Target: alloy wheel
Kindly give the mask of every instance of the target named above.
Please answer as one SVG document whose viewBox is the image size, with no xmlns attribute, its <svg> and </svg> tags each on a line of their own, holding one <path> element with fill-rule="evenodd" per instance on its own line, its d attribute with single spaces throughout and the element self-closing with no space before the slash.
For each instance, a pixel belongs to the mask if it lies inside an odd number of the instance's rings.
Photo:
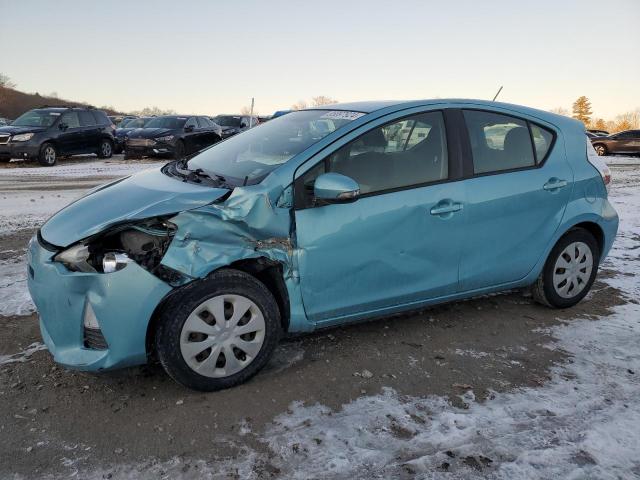
<svg viewBox="0 0 640 480">
<path fill-rule="evenodd" d="M 195 308 L 184 323 L 180 336 L 180 348 L 183 359 L 192 370 L 201 375 L 214 378 L 228 377 L 244 369 L 254 360 L 261 350 L 265 337 L 266 324 L 261 309 L 251 300 L 238 294 L 223 294 L 208 299 Z"/>
<path fill-rule="evenodd" d="M 102 143 L 101 152 L 104 157 L 109 157 L 111 154 L 112 148 L 110 142 L 106 141 L 105 141 Z"/>
<path fill-rule="evenodd" d="M 595 147 L 596 153 L 600 156 L 605 156 L 606 154 L 606 150 L 604 146 L 600 145 L 599 145 Z"/>
<path fill-rule="evenodd" d="M 586 286 L 589 281 L 593 267 L 593 255 L 591 249 L 586 243 L 580 242 L 573 242 L 562 251 L 556 260 L 553 272 L 553 286 L 558 295 L 563 298 L 572 298 L 579 294 Z"/>
<path fill-rule="evenodd" d="M 55 149 L 51 146 L 46 146 L 44 152 L 44 157 L 47 164 L 52 165 L 55 163 L 56 159 L 56 154 Z"/>
</svg>

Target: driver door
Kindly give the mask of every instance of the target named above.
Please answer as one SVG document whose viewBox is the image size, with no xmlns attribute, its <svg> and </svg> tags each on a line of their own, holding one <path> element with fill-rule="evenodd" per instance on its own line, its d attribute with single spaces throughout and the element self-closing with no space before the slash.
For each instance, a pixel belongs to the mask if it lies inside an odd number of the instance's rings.
<svg viewBox="0 0 640 480">
<path fill-rule="evenodd" d="M 309 319 L 320 324 L 338 323 L 346 317 L 375 313 L 385 313 L 397 307 L 455 293 L 458 285 L 458 270 L 464 215 L 464 191 L 460 182 L 452 182 L 458 175 L 450 167 L 444 116 L 441 111 L 417 114 L 388 122 L 374 127 L 363 127 L 360 136 L 333 151 L 295 180 L 295 215 L 297 242 L 300 253 L 298 263 L 304 308 Z M 361 196 L 351 203 L 322 204 L 313 197 L 313 184 L 318 176 L 326 172 L 336 172 L 349 176 L 360 184 Z"/>
</svg>

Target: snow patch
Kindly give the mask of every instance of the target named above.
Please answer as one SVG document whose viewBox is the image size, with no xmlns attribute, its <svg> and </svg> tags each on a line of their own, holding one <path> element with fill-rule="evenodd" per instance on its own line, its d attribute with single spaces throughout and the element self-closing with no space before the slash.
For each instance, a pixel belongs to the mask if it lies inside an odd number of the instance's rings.
<svg viewBox="0 0 640 480">
<path fill-rule="evenodd" d="M 35 311 L 35 307 L 32 302 L 30 295 L 27 288 L 27 269 L 25 256 L 6 260 L 0 260 L 0 316 L 23 315 L 27 315 Z"/>
<path fill-rule="evenodd" d="M 11 363 L 22 363 L 28 361 L 35 352 L 48 349 L 45 345 L 39 342 L 35 342 L 30 345 L 23 351 L 10 355 L 0 355 L 0 366 Z"/>
</svg>

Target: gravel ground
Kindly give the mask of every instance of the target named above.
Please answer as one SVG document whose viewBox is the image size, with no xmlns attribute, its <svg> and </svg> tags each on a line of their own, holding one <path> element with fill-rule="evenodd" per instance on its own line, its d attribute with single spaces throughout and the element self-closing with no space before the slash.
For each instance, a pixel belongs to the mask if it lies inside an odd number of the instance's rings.
<svg viewBox="0 0 640 480">
<path fill-rule="evenodd" d="M 159 163 L 127 162 L 116 158 L 108 162 L 86 159 L 62 164 L 53 171 L 16 165 L 0 166 L 0 200 L 9 207 L 0 212 L 0 357 L 0 478 L 418 478 L 474 478 L 479 475 L 500 478 L 548 478 L 560 474 L 575 478 L 629 478 L 640 473 L 637 456 L 627 452 L 640 451 L 637 394 L 640 359 L 636 272 L 640 239 L 638 220 L 640 168 L 632 163 L 614 167 L 613 201 L 632 217 L 624 219 L 612 258 L 606 261 L 591 294 L 575 308 L 563 311 L 550 310 L 515 292 L 444 305 L 413 314 L 341 328 L 283 341 L 269 366 L 246 385 L 213 394 L 193 393 L 172 382 L 156 364 L 98 375 L 68 371 L 56 366 L 40 342 L 36 316 L 25 292 L 23 258 L 27 240 L 46 217 L 91 186 Z M 605 441 L 588 441 L 599 423 L 616 425 L 616 429 L 596 431 Z"/>
</svg>

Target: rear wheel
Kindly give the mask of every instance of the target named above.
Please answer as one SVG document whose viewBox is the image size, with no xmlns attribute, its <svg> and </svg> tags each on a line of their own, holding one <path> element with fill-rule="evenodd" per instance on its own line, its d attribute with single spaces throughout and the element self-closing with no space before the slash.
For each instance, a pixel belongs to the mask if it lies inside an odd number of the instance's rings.
<svg viewBox="0 0 640 480">
<path fill-rule="evenodd" d="M 603 144 L 598 144 L 594 145 L 595 152 L 600 156 L 606 156 L 608 153 L 608 151 L 605 145 Z"/>
<path fill-rule="evenodd" d="M 591 233 L 583 229 L 576 229 L 570 231 L 559 240 L 552 250 L 545 264 L 543 271 L 534 285 L 532 291 L 534 297 L 538 302 L 554 308 L 567 308 L 576 304 L 586 296 L 595 280 L 600 258 L 600 252 L 597 242 Z"/>
<path fill-rule="evenodd" d="M 208 278 L 186 286 L 171 299 L 161 314 L 155 336 L 155 343 L 159 359 L 165 370 L 173 379 L 185 386 L 202 391 L 212 391 L 231 387 L 244 382 L 253 376 L 266 364 L 274 350 L 280 337 L 280 320 L 279 311 L 274 297 L 264 285 L 253 277 L 243 272 L 235 270 L 221 270 Z"/>
<path fill-rule="evenodd" d="M 113 154 L 113 145 L 111 141 L 107 139 L 103 139 L 100 143 L 98 151 L 98 157 L 101 158 L 111 158 Z"/>
<path fill-rule="evenodd" d="M 57 159 L 57 151 L 54 145 L 50 143 L 44 143 L 41 147 L 40 152 L 38 158 L 40 164 L 44 166 L 55 166 Z"/>
</svg>

